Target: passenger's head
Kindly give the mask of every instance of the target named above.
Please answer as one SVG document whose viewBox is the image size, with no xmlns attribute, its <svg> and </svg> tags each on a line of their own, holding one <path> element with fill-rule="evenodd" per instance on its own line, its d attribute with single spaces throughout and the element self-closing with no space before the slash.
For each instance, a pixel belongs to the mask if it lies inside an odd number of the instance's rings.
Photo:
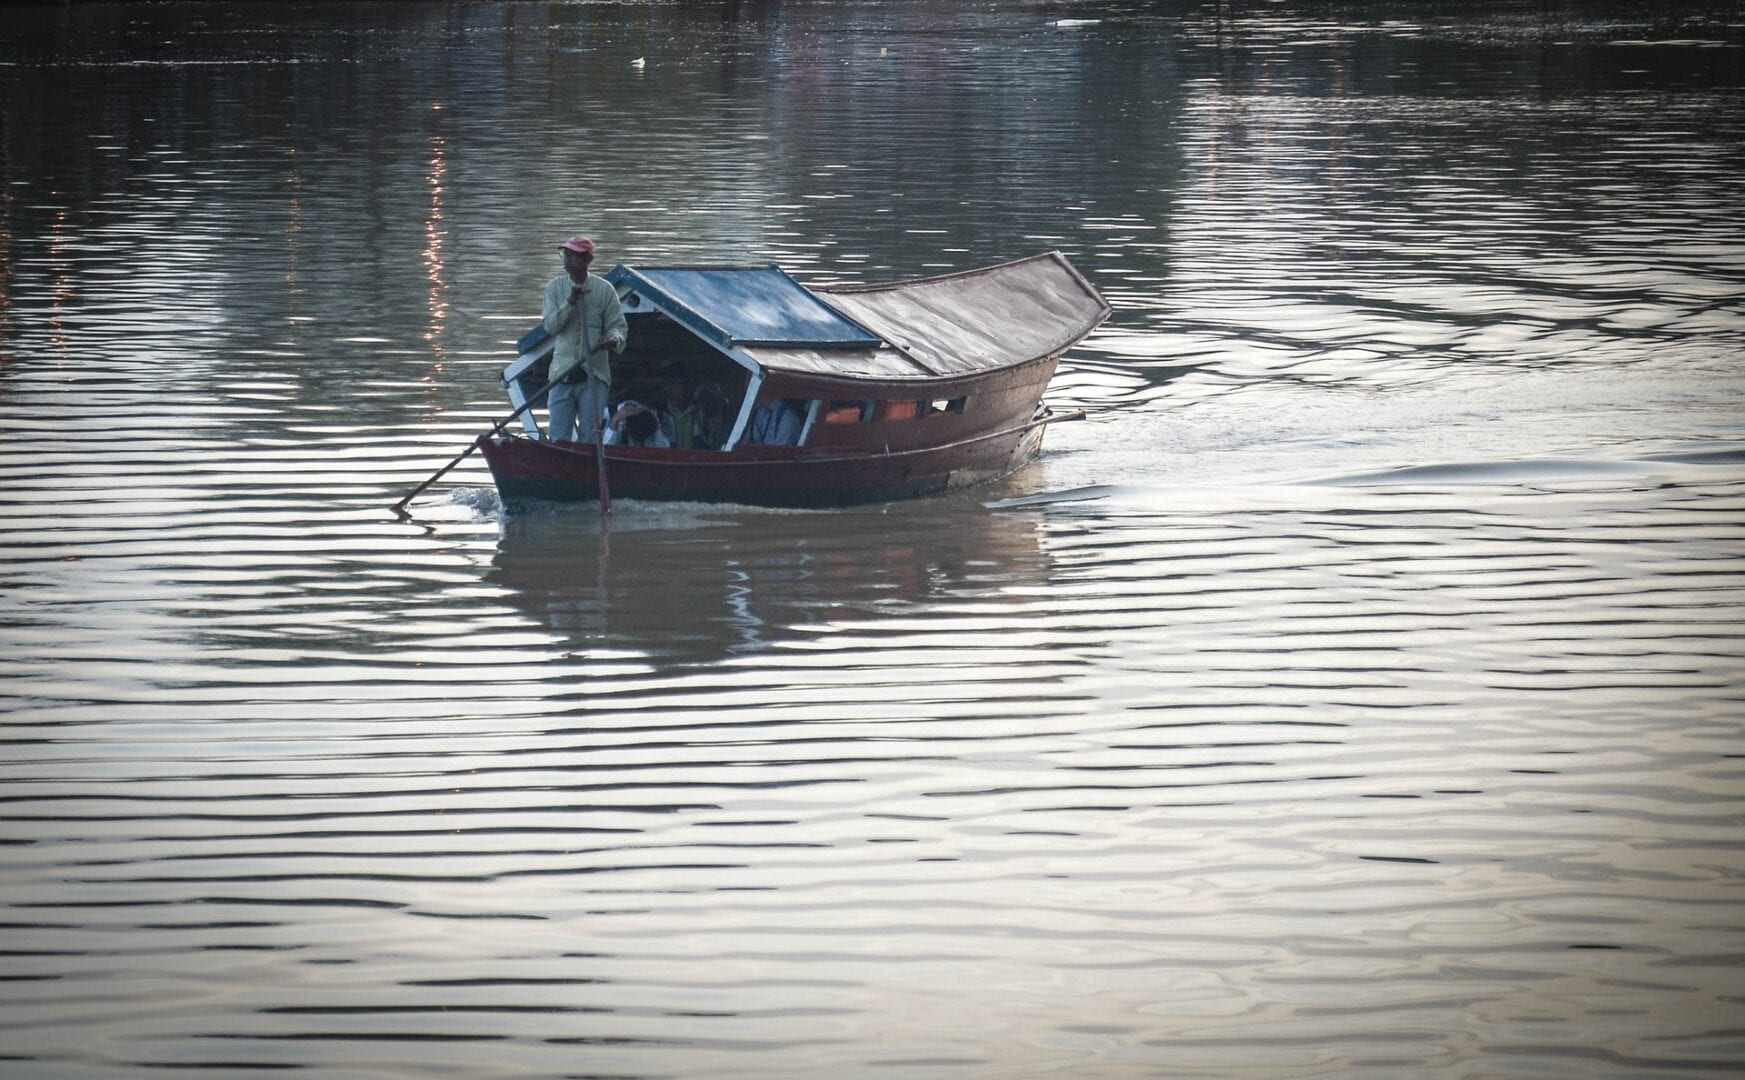
<svg viewBox="0 0 1745 1080">
<path fill-rule="evenodd" d="M 725 398 L 719 386 L 714 383 L 703 383 L 696 388 L 694 395 L 696 408 L 701 415 L 713 417 L 723 414 L 726 409 Z"/>
<path fill-rule="evenodd" d="M 626 418 L 624 422 L 626 432 L 632 441 L 643 442 L 653 437 L 658 429 L 658 421 L 654 413 L 645 410 L 634 413 Z"/>
</svg>

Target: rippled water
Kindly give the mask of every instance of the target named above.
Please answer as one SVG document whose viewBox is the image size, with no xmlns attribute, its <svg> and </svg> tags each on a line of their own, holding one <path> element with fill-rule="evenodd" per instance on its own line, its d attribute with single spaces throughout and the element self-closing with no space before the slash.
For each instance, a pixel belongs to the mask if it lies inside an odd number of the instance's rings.
<svg viewBox="0 0 1745 1080">
<path fill-rule="evenodd" d="M 0 738 L 0 1074 L 431 1076 L 1729 1076 L 1745 1054 L 1742 654 L 1745 605 L 1745 68 L 1732 5 L 945 5 L 876 3 L 53 6 L 0 12 Z M 493 380 L 556 268 L 555 238 L 592 232 L 611 261 L 778 261 L 808 282 L 887 280 L 1060 248 L 1107 293 L 1116 315 L 1063 363 L 1049 400 L 1093 415 L 1051 431 L 1044 459 L 1000 484 L 939 499 L 825 514 L 620 502 L 609 530 L 585 507 L 504 515 L 473 460 L 415 502 L 410 523 L 386 509 L 508 410 Z"/>
</svg>

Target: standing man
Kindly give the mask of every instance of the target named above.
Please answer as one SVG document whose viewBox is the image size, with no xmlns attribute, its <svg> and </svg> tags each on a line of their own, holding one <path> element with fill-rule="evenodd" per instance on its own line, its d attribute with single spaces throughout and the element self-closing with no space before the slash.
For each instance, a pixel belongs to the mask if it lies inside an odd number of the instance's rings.
<svg viewBox="0 0 1745 1080">
<path fill-rule="evenodd" d="M 543 326 L 556 340 L 549 369 L 553 384 L 548 396 L 548 437 L 553 440 L 592 441 L 607 409 L 611 379 L 610 354 L 623 352 L 629 330 L 614 287 L 602 278 L 589 273 L 596 245 L 586 236 L 573 236 L 561 245 L 565 273 L 551 280 L 544 291 Z"/>
</svg>

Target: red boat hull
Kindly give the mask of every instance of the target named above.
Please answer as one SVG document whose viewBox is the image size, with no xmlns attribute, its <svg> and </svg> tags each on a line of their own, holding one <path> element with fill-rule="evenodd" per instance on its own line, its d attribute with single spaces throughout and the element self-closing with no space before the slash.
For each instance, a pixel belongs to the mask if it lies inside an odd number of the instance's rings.
<svg viewBox="0 0 1745 1080">
<path fill-rule="evenodd" d="M 1042 415 L 1023 425 L 942 445 L 875 451 L 783 446 L 744 446 L 729 452 L 606 446 L 605 467 L 613 499 L 708 502 L 778 507 L 834 507 L 888 501 L 935 494 L 988 481 L 1009 473 L 1037 456 L 1047 423 L 1082 417 L 1083 413 Z M 518 436 L 499 438 L 484 436 L 477 441 L 503 501 L 595 502 L 599 498 L 596 447 L 583 443 L 551 443 Z"/>
</svg>

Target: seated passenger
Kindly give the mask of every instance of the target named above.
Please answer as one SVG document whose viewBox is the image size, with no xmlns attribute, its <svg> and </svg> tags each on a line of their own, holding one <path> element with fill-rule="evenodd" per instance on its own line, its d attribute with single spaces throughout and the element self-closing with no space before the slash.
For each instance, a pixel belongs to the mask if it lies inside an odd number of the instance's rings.
<svg viewBox="0 0 1745 1080">
<path fill-rule="evenodd" d="M 699 385 L 692 397 L 693 431 L 694 444 L 696 448 L 716 450 L 723 446 L 730 432 L 733 418 L 729 415 L 725 397 L 717 383 L 710 382 Z"/>
<path fill-rule="evenodd" d="M 801 402 L 782 399 L 775 399 L 760 405 L 752 416 L 746 438 L 748 442 L 773 445 L 794 445 L 798 443 L 802 428 L 803 415 Z"/>
<path fill-rule="evenodd" d="M 699 444 L 698 437 L 696 403 L 687 385 L 681 382 L 668 382 L 663 389 L 664 402 L 659 412 L 660 428 L 671 446 L 684 449 L 696 448 Z"/>
<path fill-rule="evenodd" d="M 605 444 L 647 447 L 667 447 L 671 445 L 665 433 L 661 431 L 658 418 L 654 412 L 638 402 L 626 400 L 607 421 L 603 440 Z"/>
</svg>

